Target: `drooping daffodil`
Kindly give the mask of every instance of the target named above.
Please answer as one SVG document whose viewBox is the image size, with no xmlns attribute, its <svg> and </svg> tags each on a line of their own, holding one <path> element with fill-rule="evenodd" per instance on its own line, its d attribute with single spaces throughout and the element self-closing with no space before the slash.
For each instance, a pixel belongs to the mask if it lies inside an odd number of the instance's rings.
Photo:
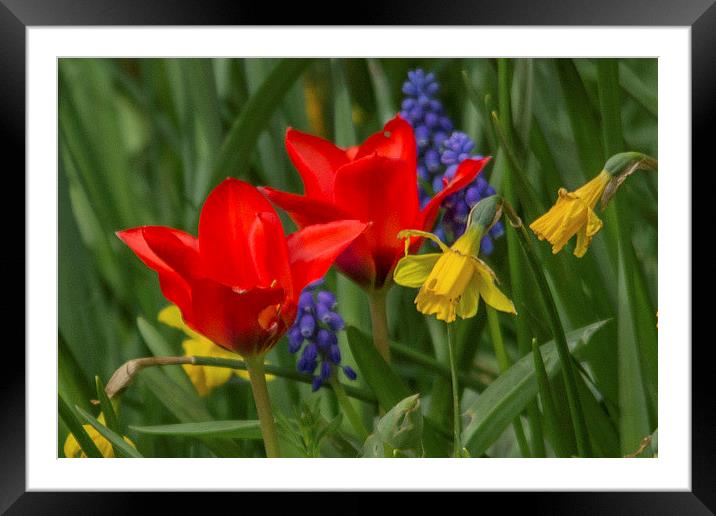
<svg viewBox="0 0 716 516">
<path fill-rule="evenodd" d="M 449 323 L 454 321 L 458 315 L 463 319 L 473 317 L 477 312 L 480 298 L 497 310 L 514 314 L 516 313 L 513 303 L 496 285 L 496 276 L 490 267 L 478 257 L 482 238 L 501 216 L 501 199 L 497 196 L 490 196 L 477 203 L 471 210 L 465 231 L 451 247 L 446 246 L 438 237 L 433 234 L 417 230 L 404 230 L 398 233 L 398 238 L 405 239 L 405 256 L 398 262 L 394 274 L 395 282 L 406 287 L 421 288 L 414 301 L 421 313 L 428 315 L 434 314 L 438 319 Z M 417 255 L 409 255 L 412 238 L 426 238 L 435 242 L 442 252 Z"/>
<path fill-rule="evenodd" d="M 559 188 L 557 202 L 543 215 L 534 221 L 529 226 L 540 240 L 547 240 L 552 246 L 553 255 L 558 253 L 574 235 L 577 235 L 576 245 L 573 254 L 578 257 L 584 256 L 593 238 L 604 225 L 595 212 L 596 203 L 601 199 L 601 209 L 603 210 L 618 188 L 631 173 L 638 169 L 656 170 L 656 160 L 637 152 L 628 152 L 615 155 L 607 161 L 602 171 L 594 178 L 573 192 L 569 192 L 564 188 Z"/>
<path fill-rule="evenodd" d="M 207 338 L 191 329 L 184 321 L 178 306 L 170 305 L 159 312 L 158 320 L 167 325 L 180 330 L 188 337 L 181 343 L 185 355 L 220 358 L 236 360 L 235 354 L 215 344 Z M 226 383 L 234 374 L 248 381 L 250 376 L 246 371 L 222 367 L 184 364 L 182 366 L 200 396 L 206 396 L 214 389 Z M 270 381 L 274 377 L 267 374 L 266 379 Z"/>
<path fill-rule="evenodd" d="M 603 224 L 600 218 L 595 214 L 594 209 L 597 202 L 601 197 L 612 176 L 607 171 L 602 171 L 596 177 L 575 191 L 569 192 L 564 188 L 560 188 L 558 192 L 558 199 L 549 211 L 534 221 L 530 227 L 540 240 L 547 240 L 552 246 L 553 255 L 558 253 L 576 233 L 577 241 L 574 251 L 574 256 L 581 257 L 585 254 L 594 235 L 601 229 Z"/>
<path fill-rule="evenodd" d="M 93 441 L 104 458 L 115 458 L 114 450 L 110 442 L 103 436 L 90 424 L 84 424 L 83 427 L 85 431 Z M 63 449 L 65 457 L 70 458 L 87 458 L 87 456 L 83 451 L 74 435 L 71 432 L 66 438 Z M 100 413 L 97 419 L 102 425 L 106 425 L 104 414 Z M 126 436 L 124 436 L 124 441 L 136 448 L 135 444 Z"/>
</svg>

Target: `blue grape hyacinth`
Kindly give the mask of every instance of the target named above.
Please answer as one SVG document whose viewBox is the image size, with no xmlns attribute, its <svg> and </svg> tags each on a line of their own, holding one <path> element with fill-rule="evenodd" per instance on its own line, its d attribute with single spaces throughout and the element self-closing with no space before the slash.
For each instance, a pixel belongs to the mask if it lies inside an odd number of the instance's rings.
<svg viewBox="0 0 716 516">
<path fill-rule="evenodd" d="M 453 125 L 450 119 L 445 115 L 442 104 L 437 98 L 439 86 L 433 73 L 425 73 L 421 68 L 408 72 L 408 78 L 403 85 L 402 91 L 405 95 L 401 108 L 401 116 L 412 125 L 415 133 L 418 150 L 418 178 L 421 207 L 425 205 L 432 196 L 443 189 L 443 180 L 452 178 L 459 164 L 465 159 L 483 157 L 473 152 L 475 143 L 466 133 L 453 130 Z M 478 176 L 474 182 L 466 188 L 446 198 L 443 202 L 444 213 L 435 233 L 448 244 L 454 242 L 464 231 L 470 209 L 483 198 L 496 193 L 484 178 Z M 504 234 L 504 226 L 499 221 L 483 239 L 481 243 L 481 252 L 487 256 L 493 251 L 494 245 L 493 240 Z"/>
<path fill-rule="evenodd" d="M 312 390 L 316 391 L 340 368 L 349 380 L 355 380 L 357 376 L 356 372 L 348 365 L 341 366 L 341 354 L 336 333 L 344 328 L 344 322 L 337 310 L 337 303 L 335 295 L 327 289 L 318 289 L 323 283 L 322 279 L 307 286 L 300 295 L 296 320 L 288 332 L 288 344 L 290 353 L 297 353 L 303 350 L 297 364 L 297 369 L 304 373 L 313 375 Z"/>
<path fill-rule="evenodd" d="M 464 233 L 468 215 L 473 206 L 481 199 L 497 193 L 482 176 L 478 176 L 473 183 L 466 188 L 447 197 L 443 202 L 444 212 L 441 223 L 436 234 L 447 242 L 452 242 Z M 441 155 L 441 163 L 447 167 L 443 175 L 444 179 L 451 179 L 460 163 L 468 158 L 481 159 L 481 154 L 470 154 L 475 145 L 473 140 L 463 132 L 455 132 L 443 143 Z M 484 254 L 490 254 L 494 248 L 493 239 L 500 237 L 504 232 L 504 226 L 499 220 L 482 239 L 480 251 Z M 442 178 L 434 184 L 435 192 L 441 191 L 443 182 Z"/>
<path fill-rule="evenodd" d="M 451 120 L 445 115 L 442 104 L 435 96 L 440 89 L 433 73 L 426 73 L 420 69 L 408 72 L 408 79 L 403 85 L 402 91 L 406 95 L 401 105 L 401 117 L 410 123 L 414 130 L 418 149 L 418 173 L 419 189 L 421 206 L 425 205 L 431 197 L 429 187 L 435 177 L 442 175 L 442 169 L 440 161 L 440 146 L 449 136 L 453 128 Z"/>
</svg>

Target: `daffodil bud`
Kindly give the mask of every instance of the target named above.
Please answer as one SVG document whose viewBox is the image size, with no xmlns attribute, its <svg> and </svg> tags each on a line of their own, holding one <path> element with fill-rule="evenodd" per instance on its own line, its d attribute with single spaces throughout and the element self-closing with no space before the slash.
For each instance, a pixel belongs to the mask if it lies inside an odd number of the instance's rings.
<svg viewBox="0 0 716 516">
<path fill-rule="evenodd" d="M 638 152 L 626 152 L 613 155 L 605 164 L 604 171 L 612 177 L 606 186 L 601 197 L 600 207 L 603 211 L 610 200 L 627 177 L 637 170 L 657 171 L 658 165 L 656 160 L 648 156 Z"/>
<path fill-rule="evenodd" d="M 482 234 L 486 233 L 498 222 L 502 215 L 502 211 L 503 201 L 502 197 L 496 195 L 492 195 L 481 200 L 473 206 L 468 217 L 467 228 L 479 227 Z"/>
</svg>

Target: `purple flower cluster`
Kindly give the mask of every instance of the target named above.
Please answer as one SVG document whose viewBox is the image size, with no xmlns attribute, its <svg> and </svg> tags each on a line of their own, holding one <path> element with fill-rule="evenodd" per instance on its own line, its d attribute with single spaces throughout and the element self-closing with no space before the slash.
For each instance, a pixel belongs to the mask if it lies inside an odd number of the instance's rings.
<svg viewBox="0 0 716 516">
<path fill-rule="evenodd" d="M 453 130 L 452 122 L 444 113 L 442 104 L 436 97 L 439 87 L 433 73 L 426 73 L 420 69 L 408 72 L 408 79 L 403 85 L 404 99 L 402 105 L 401 116 L 411 124 L 414 129 L 418 148 L 418 176 L 421 205 L 425 205 L 432 195 L 443 189 L 443 179 L 450 180 L 454 175 L 458 165 L 466 158 L 481 158 L 480 154 L 473 154 L 475 143 L 464 133 Z M 461 191 L 451 195 L 443 201 L 444 212 L 441 221 L 435 232 L 442 240 L 449 244 L 453 242 L 464 232 L 468 215 L 472 207 L 483 198 L 496 193 L 483 177 L 478 176 L 473 183 Z M 499 221 L 483 239 L 481 243 L 481 252 L 487 256 L 495 248 L 492 240 L 504 234 L 504 226 Z"/>
<path fill-rule="evenodd" d="M 473 183 L 466 188 L 447 197 L 443 202 L 444 212 L 441 225 L 436 229 L 436 233 L 443 241 L 452 242 L 464 233 L 468 216 L 473 206 L 481 199 L 497 193 L 482 176 L 478 176 Z M 441 155 L 441 163 L 447 167 L 443 177 L 449 180 L 453 177 L 458 166 L 463 160 L 470 158 L 481 159 L 481 155 L 470 154 L 476 143 L 464 133 L 455 131 L 443 144 Z M 499 220 L 484 237 L 481 242 L 481 253 L 488 255 L 494 250 L 493 239 L 500 237 L 504 232 L 504 226 Z M 442 178 L 436 178 L 433 187 L 435 192 L 441 191 L 443 183 Z"/>
<path fill-rule="evenodd" d="M 355 380 L 357 376 L 356 372 L 349 366 L 340 366 L 341 354 L 336 333 L 344 328 L 344 321 L 336 310 L 337 304 L 335 295 L 327 290 L 317 290 L 324 281 L 320 280 L 307 286 L 300 295 L 296 320 L 288 332 L 288 344 L 290 353 L 296 353 L 304 348 L 297 364 L 297 369 L 302 372 L 313 375 L 312 390 L 316 391 L 329 379 L 336 369 L 340 368 L 349 380 Z M 320 370 L 316 376 L 316 369 Z"/>
<path fill-rule="evenodd" d="M 431 197 L 427 188 L 432 184 L 434 178 L 442 176 L 442 169 L 440 159 L 440 151 L 442 143 L 446 140 L 453 129 L 452 122 L 444 113 L 442 103 L 435 98 L 440 86 L 436 81 L 433 73 L 426 73 L 420 69 L 408 72 L 408 79 L 403 85 L 402 90 L 405 96 L 401 106 L 401 117 L 410 123 L 414 129 L 418 150 L 418 176 L 421 207 L 425 205 Z"/>
</svg>

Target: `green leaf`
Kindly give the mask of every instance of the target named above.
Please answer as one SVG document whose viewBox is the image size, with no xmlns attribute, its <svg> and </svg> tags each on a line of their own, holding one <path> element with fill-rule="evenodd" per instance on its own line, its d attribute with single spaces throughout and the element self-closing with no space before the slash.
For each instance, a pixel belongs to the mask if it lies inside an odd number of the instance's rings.
<svg viewBox="0 0 716 516">
<path fill-rule="evenodd" d="M 388 450 L 392 450 L 394 456 L 396 451 L 403 456 L 420 457 L 422 452 L 423 417 L 421 412 L 419 395 L 415 394 L 402 400 L 381 417 L 376 426 L 376 432 L 369 437 L 364 444 L 363 457 L 385 457 Z"/>
<path fill-rule="evenodd" d="M 82 424 L 78 419 L 73 409 L 66 403 L 60 394 L 58 397 L 58 409 L 60 417 L 77 441 L 85 455 L 90 458 L 103 458 L 101 453 L 90 436 L 86 432 Z"/>
<path fill-rule="evenodd" d="M 421 447 L 423 424 L 423 418 L 420 409 L 420 398 L 418 393 L 402 400 L 397 404 L 381 418 L 376 426 L 376 431 L 383 441 L 395 449 L 404 450 L 415 450 Z"/>
<path fill-rule="evenodd" d="M 376 396 L 381 407 L 388 410 L 402 400 L 412 394 L 408 388 L 403 382 L 392 370 L 379 354 L 370 340 L 356 328 L 348 326 L 346 330 L 351 351 L 359 367 L 362 376 Z"/>
<path fill-rule="evenodd" d="M 311 59 L 283 58 L 276 66 L 260 87 L 249 99 L 234 122 L 222 145 L 214 167 L 212 177 L 214 183 L 225 177 L 246 175 L 246 169 L 261 131 L 265 129 L 271 116 L 279 105 L 282 98 L 302 73 L 311 61 Z"/>
<path fill-rule="evenodd" d="M 233 421 L 209 421 L 205 422 L 176 424 L 149 426 L 130 426 L 131 429 L 140 433 L 152 435 L 179 436 L 205 438 L 226 438 L 255 439 L 259 440 L 262 438 L 259 421 L 257 420 L 235 420 Z"/>
<path fill-rule="evenodd" d="M 190 393 L 181 388 L 165 374 L 156 368 L 147 368 L 140 373 L 142 381 L 146 382 L 151 392 L 162 405 L 180 421 L 186 423 L 197 423 L 211 420 L 212 416 L 196 393 Z M 240 449 L 235 443 L 228 439 L 209 438 L 204 441 L 207 447 L 220 457 L 233 457 L 240 456 Z"/>
<path fill-rule="evenodd" d="M 106 439 L 111 443 L 117 456 L 132 458 L 142 458 L 142 455 L 132 446 L 125 441 L 122 436 L 109 429 L 103 425 L 95 418 L 90 414 L 81 408 L 76 406 L 75 410 Z"/>
<path fill-rule="evenodd" d="M 481 456 L 487 449 L 536 396 L 538 389 L 533 357 L 525 356 L 489 385 L 466 412 L 471 419 L 462 432 L 463 444 L 469 451 L 472 456 Z M 573 353 L 577 353 L 586 345 L 593 334 L 605 325 L 608 321 L 600 321 L 566 334 L 567 341 Z M 559 371 L 561 367 L 554 340 L 542 345 L 541 349 L 547 374 L 551 377 Z"/>
<path fill-rule="evenodd" d="M 383 409 L 388 410 L 412 394 L 408 388 L 383 359 L 374 346 L 371 340 L 356 328 L 349 325 L 346 329 L 350 349 L 357 363 L 363 378 L 375 394 L 378 399 L 379 404 Z M 443 456 L 446 452 L 443 448 L 447 445 L 445 437 L 451 434 L 426 417 L 425 421 L 424 444 L 426 454 L 430 456 Z"/>
</svg>

